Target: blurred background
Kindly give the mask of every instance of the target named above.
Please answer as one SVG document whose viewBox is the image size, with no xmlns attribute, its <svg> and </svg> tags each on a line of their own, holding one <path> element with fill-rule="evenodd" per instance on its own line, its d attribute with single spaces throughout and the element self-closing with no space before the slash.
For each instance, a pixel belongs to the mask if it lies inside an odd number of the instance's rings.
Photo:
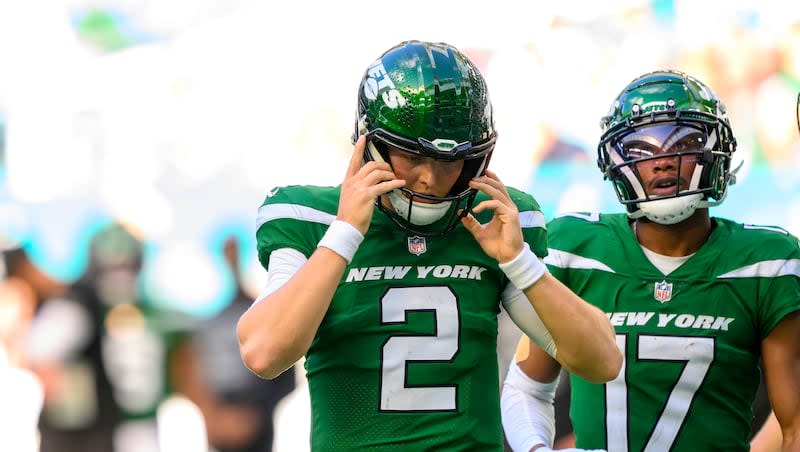
<svg viewBox="0 0 800 452">
<path fill-rule="evenodd" d="M 499 139 L 491 165 L 505 183 L 533 193 L 549 218 L 569 210 L 623 211 L 595 164 L 600 120 L 621 88 L 642 72 L 665 68 L 683 69 L 704 81 L 727 103 L 739 147 L 735 156 L 739 176 L 725 203 L 712 213 L 748 223 L 781 227 L 800 236 L 800 140 L 796 120 L 796 99 L 800 86 L 800 2 L 651 0 L 527 2 L 430 1 L 388 2 L 269 2 L 261 0 L 0 0 L 0 241 L 5 254 L 0 291 L 0 380 L 11 382 L 15 422 L 23 426 L 0 438 L 3 450 L 112 450 L 121 451 L 258 450 L 274 440 L 274 450 L 296 451 L 308 448 L 308 411 L 302 367 L 279 382 L 252 382 L 241 368 L 233 330 L 236 318 L 260 289 L 266 275 L 255 254 L 255 214 L 265 195 L 275 184 L 337 185 L 350 157 L 357 85 L 365 68 L 387 48 L 405 39 L 443 40 L 463 49 L 485 73 L 495 109 Z M 262 413 L 239 407 L 254 387 L 263 388 Z M 274 433 L 254 440 L 252 431 L 270 429 L 274 414 Z M 509 359 L 514 345 L 501 349 L 501 359 Z"/>
</svg>

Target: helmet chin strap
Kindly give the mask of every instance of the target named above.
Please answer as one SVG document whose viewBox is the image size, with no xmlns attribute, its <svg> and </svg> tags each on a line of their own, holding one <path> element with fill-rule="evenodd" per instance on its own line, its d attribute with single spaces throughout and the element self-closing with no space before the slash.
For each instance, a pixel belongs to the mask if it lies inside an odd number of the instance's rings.
<svg viewBox="0 0 800 452">
<path fill-rule="evenodd" d="M 636 211 L 629 213 L 629 217 L 634 219 L 644 217 L 652 221 L 660 224 L 669 225 L 678 223 L 688 218 L 700 207 L 707 207 L 709 203 L 703 201 L 703 195 L 699 193 L 689 195 L 638 203 L 638 208 Z"/>
<path fill-rule="evenodd" d="M 415 202 L 405 196 L 401 190 L 395 189 L 386 194 L 389 201 L 396 213 L 404 219 L 408 219 L 412 224 L 420 226 L 427 226 L 439 220 L 444 217 L 451 207 L 452 201 L 441 202 L 437 203 L 429 203 Z M 386 160 L 381 155 L 372 142 L 368 140 L 367 145 L 368 151 L 374 161 L 382 162 Z M 412 212 L 409 218 L 409 209 Z"/>
<path fill-rule="evenodd" d="M 414 202 L 402 194 L 400 190 L 395 189 L 388 193 L 387 196 L 397 214 L 404 218 L 409 218 L 408 214 L 410 208 L 411 212 L 410 222 L 415 225 L 425 226 L 433 223 L 444 217 L 451 205 L 452 201 L 441 202 L 437 203 L 428 203 Z"/>
</svg>

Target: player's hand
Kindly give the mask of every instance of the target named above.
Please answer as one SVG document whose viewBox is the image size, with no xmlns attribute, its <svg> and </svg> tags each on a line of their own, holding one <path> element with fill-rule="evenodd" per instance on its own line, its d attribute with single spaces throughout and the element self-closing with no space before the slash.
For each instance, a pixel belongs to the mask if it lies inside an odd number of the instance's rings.
<svg viewBox="0 0 800 452">
<path fill-rule="evenodd" d="M 405 181 L 396 178 L 388 162 L 380 162 L 370 161 L 362 165 L 364 152 L 366 144 L 366 136 L 360 136 L 357 142 L 342 185 L 337 215 L 337 219 L 349 223 L 363 234 L 367 232 L 372 217 L 374 204 L 377 197 L 405 185 Z"/>
<path fill-rule="evenodd" d="M 470 182 L 470 187 L 477 189 L 491 197 L 473 207 L 472 211 L 478 213 L 487 210 L 493 210 L 493 216 L 489 223 L 482 225 L 476 220 L 472 214 L 468 214 L 461 220 L 463 225 L 469 230 L 486 254 L 503 264 L 515 258 L 523 249 L 524 243 L 519 217 L 519 211 L 509 195 L 504 185 L 495 173 L 487 170 L 485 175 L 474 178 Z"/>
</svg>

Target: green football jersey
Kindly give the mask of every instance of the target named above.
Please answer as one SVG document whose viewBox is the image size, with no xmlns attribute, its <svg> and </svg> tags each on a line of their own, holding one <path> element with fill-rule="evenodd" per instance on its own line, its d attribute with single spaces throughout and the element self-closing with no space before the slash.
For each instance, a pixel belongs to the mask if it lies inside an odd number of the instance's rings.
<svg viewBox="0 0 800 452">
<path fill-rule="evenodd" d="M 552 220 L 548 225 L 550 251 L 545 261 L 553 274 L 584 299 L 603 310 L 615 328 L 618 345 L 625 355 L 624 367 L 616 379 L 600 386 L 572 375 L 570 413 L 578 447 L 606 449 L 610 452 L 639 451 L 747 451 L 750 434 L 751 405 L 759 383 L 760 343 L 784 316 L 800 309 L 800 251 L 797 239 L 779 228 L 745 225 L 716 217 L 716 226 L 706 243 L 678 268 L 665 277 L 645 256 L 624 214 L 572 214 Z"/>
<path fill-rule="evenodd" d="M 486 255 L 468 231 L 460 224 L 446 236 L 424 238 L 407 234 L 376 208 L 369 230 L 343 277 L 307 354 L 305 363 L 311 400 L 311 450 L 503 450 L 503 440 L 499 408 L 499 388 L 496 345 L 501 292 L 509 282 L 495 260 Z M 260 261 L 266 268 L 271 251 L 289 246 L 310 257 L 337 212 L 340 187 L 289 186 L 273 190 L 259 210 L 257 241 Z M 540 257 L 547 253 L 546 232 L 542 213 L 532 197 L 517 190 L 508 189 L 519 210 L 525 239 Z M 476 217 L 483 223 L 490 221 L 491 212 L 483 212 Z M 479 193 L 476 203 L 488 198 Z"/>
</svg>

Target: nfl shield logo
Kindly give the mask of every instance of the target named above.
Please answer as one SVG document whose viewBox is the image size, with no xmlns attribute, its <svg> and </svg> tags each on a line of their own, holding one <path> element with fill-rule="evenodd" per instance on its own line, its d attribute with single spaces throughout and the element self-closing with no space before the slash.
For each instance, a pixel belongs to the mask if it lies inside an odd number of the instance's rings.
<svg viewBox="0 0 800 452">
<path fill-rule="evenodd" d="M 672 296 L 672 292 L 673 284 L 664 281 L 660 282 L 656 282 L 654 286 L 654 297 L 658 302 L 664 303 L 670 301 Z"/>
<path fill-rule="evenodd" d="M 426 240 L 424 237 L 416 236 L 411 237 L 407 238 L 408 248 L 409 252 L 418 256 L 426 252 L 427 251 Z"/>
</svg>

